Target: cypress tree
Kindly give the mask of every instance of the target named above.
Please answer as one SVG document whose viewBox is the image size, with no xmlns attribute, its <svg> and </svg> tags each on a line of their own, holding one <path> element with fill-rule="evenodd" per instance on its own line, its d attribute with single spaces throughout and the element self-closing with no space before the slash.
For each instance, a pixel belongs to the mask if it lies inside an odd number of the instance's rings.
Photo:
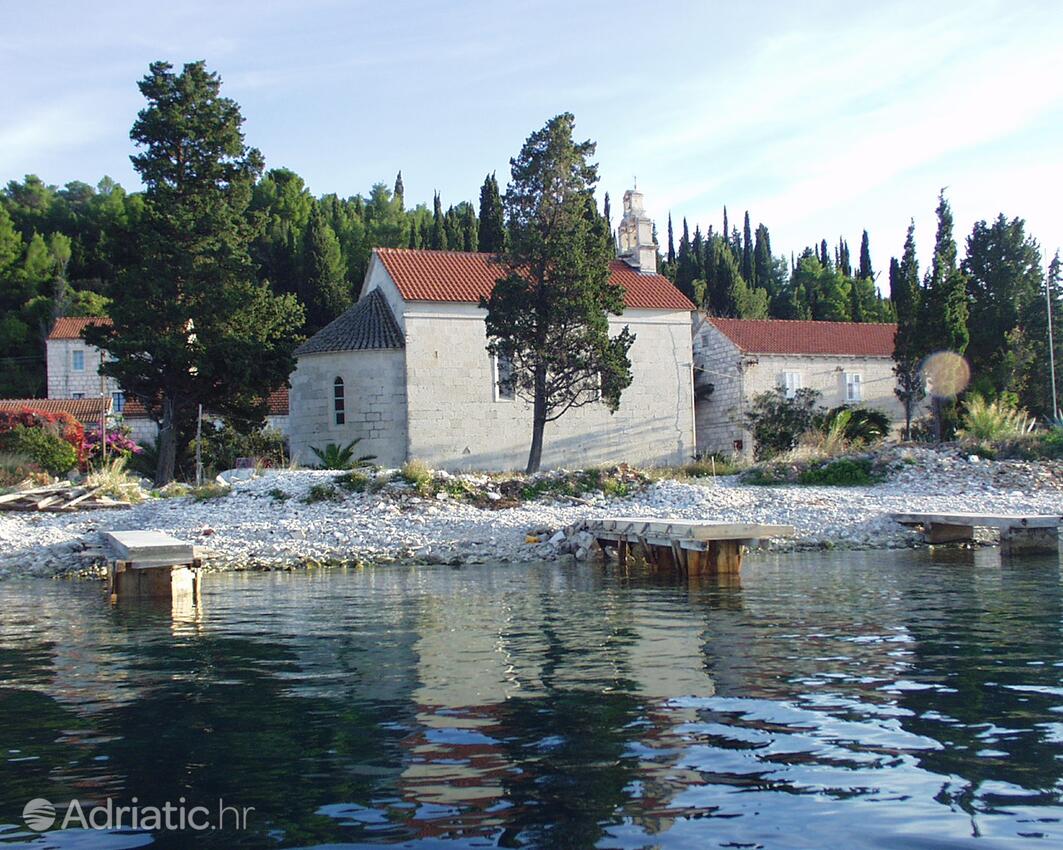
<svg viewBox="0 0 1063 850">
<path fill-rule="evenodd" d="M 472 204 L 467 202 L 462 202 L 460 216 L 460 227 L 462 239 L 462 247 L 465 252 L 474 252 L 478 250 L 478 235 L 477 218 Z"/>
<path fill-rule="evenodd" d="M 673 227 L 671 214 L 669 211 L 667 226 L 667 261 L 670 266 L 674 266 L 676 259 L 676 254 L 674 242 Z"/>
<path fill-rule="evenodd" d="M 611 223 L 611 205 L 609 193 L 607 191 L 604 195 L 603 206 L 603 217 L 606 229 L 609 236 L 609 242 L 610 246 L 614 246 L 613 231 Z"/>
<path fill-rule="evenodd" d="M 744 218 L 742 250 L 741 274 L 747 283 L 752 287 L 756 286 L 755 268 L 753 258 L 753 244 L 749 213 L 746 210 Z"/>
<path fill-rule="evenodd" d="M 764 287 L 771 293 L 774 281 L 774 264 L 771 252 L 770 237 L 766 225 L 760 224 L 755 232 L 753 259 L 754 272 L 753 277 L 758 286 Z"/>
<path fill-rule="evenodd" d="M 858 277 L 869 280 L 874 280 L 875 275 L 872 267 L 869 248 L 869 237 L 866 228 L 862 234 L 860 252 Z"/>
<path fill-rule="evenodd" d="M 322 214 L 319 206 L 314 204 L 306 234 L 303 254 L 305 271 L 301 281 L 299 294 L 306 311 L 306 333 L 312 334 L 334 319 L 350 306 L 350 288 L 347 283 L 338 239 Z"/>
<path fill-rule="evenodd" d="M 454 206 L 449 206 L 444 217 L 444 227 L 446 235 L 446 243 L 449 250 L 462 251 L 464 242 L 459 214 Z"/>
<path fill-rule="evenodd" d="M 393 192 L 393 199 L 397 208 L 400 212 L 405 211 L 404 200 L 404 188 L 401 170 L 399 170 L 395 180 Z"/>
<path fill-rule="evenodd" d="M 444 217 L 442 209 L 440 196 L 437 190 L 434 195 L 433 208 L 433 221 L 430 240 L 430 247 L 434 250 L 446 250 L 448 246 Z"/>
<path fill-rule="evenodd" d="M 506 246 L 506 234 L 503 205 L 495 173 L 487 174 L 480 193 L 478 235 L 478 250 L 494 254 L 504 251 Z"/>
<path fill-rule="evenodd" d="M 896 313 L 897 325 L 894 341 L 894 373 L 897 379 L 895 394 L 905 409 L 905 439 L 911 439 L 911 423 L 915 407 L 925 394 L 925 386 L 920 370 L 920 364 L 924 353 L 919 331 L 921 289 L 919 283 L 919 272 L 914 239 L 915 227 L 913 219 L 908 228 L 901 262 L 891 258 L 890 275 L 890 298 Z"/>
</svg>

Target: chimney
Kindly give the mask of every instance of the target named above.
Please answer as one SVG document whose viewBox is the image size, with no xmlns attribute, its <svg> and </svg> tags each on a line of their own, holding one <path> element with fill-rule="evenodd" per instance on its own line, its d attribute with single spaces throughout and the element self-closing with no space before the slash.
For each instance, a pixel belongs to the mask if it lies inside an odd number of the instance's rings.
<svg viewBox="0 0 1063 850">
<path fill-rule="evenodd" d="M 653 228 L 651 219 L 645 215 L 643 207 L 643 195 L 635 189 L 625 191 L 623 198 L 623 216 L 618 227 L 619 257 L 642 274 L 653 274 L 657 272 L 656 261 L 656 247 L 653 241 Z"/>
</svg>

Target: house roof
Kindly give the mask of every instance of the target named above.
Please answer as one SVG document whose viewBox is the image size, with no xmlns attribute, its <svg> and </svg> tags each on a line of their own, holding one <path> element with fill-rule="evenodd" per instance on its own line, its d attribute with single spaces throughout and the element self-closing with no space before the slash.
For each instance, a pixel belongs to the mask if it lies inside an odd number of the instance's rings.
<svg viewBox="0 0 1063 850">
<path fill-rule="evenodd" d="M 706 320 L 726 336 L 741 350 L 748 353 L 767 354 L 844 355 L 853 356 L 892 357 L 897 326 L 891 323 L 864 323 L 793 320 L 749 320 L 706 317 Z"/>
<path fill-rule="evenodd" d="M 272 392 L 267 398 L 267 416 L 285 416 L 289 414 L 289 390 L 286 386 Z M 125 401 L 122 416 L 127 419 L 148 418 L 148 413 L 143 403 L 137 399 L 131 398 Z"/>
<path fill-rule="evenodd" d="M 378 289 L 373 289 L 348 310 L 296 349 L 295 355 L 327 352 L 384 349 L 402 349 L 405 344 L 403 335 L 382 292 Z"/>
<path fill-rule="evenodd" d="M 27 408 L 48 413 L 68 413 L 84 424 L 98 422 L 101 416 L 111 412 L 112 400 L 110 396 L 75 399 L 0 399 L 0 412 L 15 413 Z"/>
<path fill-rule="evenodd" d="M 494 259 L 493 254 L 394 248 L 374 249 L 405 301 L 418 301 L 479 303 L 480 298 L 489 296 L 497 279 L 503 275 L 503 268 Z M 622 261 L 616 260 L 610 262 L 611 281 L 625 288 L 625 305 L 630 308 L 690 311 L 695 307 L 668 279 L 659 274 L 642 274 Z"/>
<path fill-rule="evenodd" d="M 104 317 L 62 317 L 57 319 L 47 338 L 48 340 L 80 339 L 82 330 L 89 325 L 111 325 L 111 319 Z"/>
</svg>

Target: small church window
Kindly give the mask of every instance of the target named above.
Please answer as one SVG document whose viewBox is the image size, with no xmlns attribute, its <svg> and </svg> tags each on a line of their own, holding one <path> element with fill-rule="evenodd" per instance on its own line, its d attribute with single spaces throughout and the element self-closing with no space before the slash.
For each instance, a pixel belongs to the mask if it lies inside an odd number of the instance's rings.
<svg viewBox="0 0 1063 850">
<path fill-rule="evenodd" d="M 336 377 L 333 384 L 334 419 L 335 425 L 341 425 L 345 424 L 345 389 L 342 377 Z"/>
<path fill-rule="evenodd" d="M 494 358 L 495 368 L 495 382 L 496 400 L 515 401 L 514 367 L 512 360 L 509 356 L 500 353 Z"/>
</svg>

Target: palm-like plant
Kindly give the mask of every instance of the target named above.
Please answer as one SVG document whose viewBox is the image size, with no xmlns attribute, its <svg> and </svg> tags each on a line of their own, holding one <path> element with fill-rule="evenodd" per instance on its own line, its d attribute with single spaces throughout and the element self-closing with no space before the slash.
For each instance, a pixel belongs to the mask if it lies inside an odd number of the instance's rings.
<svg viewBox="0 0 1063 850">
<path fill-rule="evenodd" d="M 371 461 L 375 459 L 375 455 L 364 455 L 357 458 L 354 457 L 354 448 L 362 439 L 357 438 L 344 447 L 334 443 L 329 443 L 322 449 L 313 446 L 309 447 L 319 461 L 319 468 L 329 470 L 345 470 L 370 466 Z"/>
<path fill-rule="evenodd" d="M 1003 399 L 990 402 L 979 395 L 973 393 L 966 401 L 962 427 L 958 433 L 961 438 L 979 440 L 994 441 L 1029 433 L 1034 425 L 1027 412 Z"/>
</svg>

